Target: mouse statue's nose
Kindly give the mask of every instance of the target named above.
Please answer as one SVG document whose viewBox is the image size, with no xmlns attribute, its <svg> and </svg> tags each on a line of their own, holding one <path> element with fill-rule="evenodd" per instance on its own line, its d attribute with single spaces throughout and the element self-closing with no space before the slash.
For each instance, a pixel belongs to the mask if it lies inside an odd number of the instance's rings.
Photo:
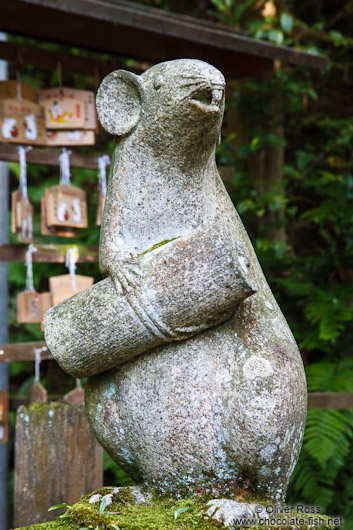
<svg viewBox="0 0 353 530">
<path fill-rule="evenodd" d="M 209 86 L 198 91 L 196 93 L 190 101 L 191 105 L 206 113 L 218 113 L 221 109 L 221 105 L 223 98 L 224 90 L 224 86 L 218 84 L 216 85 L 212 84 L 212 86 Z"/>
<path fill-rule="evenodd" d="M 219 88 L 216 88 L 212 90 L 212 105 L 215 106 L 219 106 L 220 103 L 222 99 L 224 90 Z"/>
</svg>

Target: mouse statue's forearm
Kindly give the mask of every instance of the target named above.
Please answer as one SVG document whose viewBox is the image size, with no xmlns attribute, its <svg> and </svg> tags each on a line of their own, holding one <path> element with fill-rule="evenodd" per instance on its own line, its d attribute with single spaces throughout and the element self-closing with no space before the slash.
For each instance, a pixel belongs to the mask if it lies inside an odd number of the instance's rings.
<svg viewBox="0 0 353 530">
<path fill-rule="evenodd" d="M 255 292 L 256 284 L 244 258 L 235 254 L 232 238 L 226 235 L 220 226 L 213 226 L 173 241 L 135 259 L 125 261 L 113 277 L 105 279 L 88 289 L 52 308 L 45 316 L 45 335 L 48 345 L 54 356 L 63 369 L 75 377 L 86 377 L 115 367 L 160 344 L 186 338 L 223 321 L 231 316 L 240 302 Z"/>
</svg>

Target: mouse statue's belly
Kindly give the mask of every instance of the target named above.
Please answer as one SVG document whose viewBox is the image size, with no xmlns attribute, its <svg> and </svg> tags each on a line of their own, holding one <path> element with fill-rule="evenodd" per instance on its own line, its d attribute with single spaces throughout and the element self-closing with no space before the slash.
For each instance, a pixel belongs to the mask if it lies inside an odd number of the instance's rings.
<svg viewBox="0 0 353 530">
<path fill-rule="evenodd" d="M 44 317 L 45 338 L 52 354 L 63 369 L 76 378 L 89 377 L 85 390 L 86 408 L 91 426 L 97 438 L 112 457 L 135 481 L 166 492 L 223 495 L 261 492 L 270 499 L 282 500 L 300 451 L 306 415 L 306 386 L 303 365 L 294 339 L 264 277 L 249 239 L 218 175 L 215 164 L 215 149 L 219 139 L 224 107 L 224 78 L 217 69 L 201 61 L 184 59 L 154 65 L 140 76 L 120 70 L 109 75 L 102 83 L 97 96 L 98 115 L 105 129 L 118 137 L 107 192 L 100 246 L 100 262 L 105 278 L 88 289 L 50 309 Z"/>
</svg>

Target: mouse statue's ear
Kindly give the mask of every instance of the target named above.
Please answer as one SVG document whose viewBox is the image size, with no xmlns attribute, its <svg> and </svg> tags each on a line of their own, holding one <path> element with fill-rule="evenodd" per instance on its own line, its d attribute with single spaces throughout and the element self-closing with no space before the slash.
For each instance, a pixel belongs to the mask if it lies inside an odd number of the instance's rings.
<svg viewBox="0 0 353 530">
<path fill-rule="evenodd" d="M 138 122 L 140 115 L 143 96 L 143 87 L 139 76 L 124 70 L 118 70 L 111 73 L 104 78 L 98 90 L 96 98 L 96 105 L 99 120 L 106 131 L 112 134 L 119 136 L 127 134 L 135 127 Z"/>
</svg>

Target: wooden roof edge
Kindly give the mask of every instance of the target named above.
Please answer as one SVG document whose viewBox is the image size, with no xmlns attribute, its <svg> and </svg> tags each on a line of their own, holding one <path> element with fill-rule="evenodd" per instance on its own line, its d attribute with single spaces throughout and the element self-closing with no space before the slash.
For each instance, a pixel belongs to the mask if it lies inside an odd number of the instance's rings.
<svg viewBox="0 0 353 530">
<path fill-rule="evenodd" d="M 238 40 L 239 48 L 237 51 L 248 53 L 271 59 L 278 60 L 282 60 L 286 62 L 300 64 L 322 69 L 328 66 L 329 58 L 323 55 L 286 46 L 277 45 L 261 39 L 255 39 L 249 36 L 246 31 L 238 30 L 228 26 L 202 19 L 197 19 L 193 17 L 139 4 L 132 1 L 120 0 L 104 0 L 104 3 L 115 5 L 120 4 L 129 9 L 133 3 L 134 8 L 138 7 L 140 11 L 150 15 L 154 13 L 155 16 L 163 16 L 172 18 L 176 21 L 180 20 L 201 27 L 207 28 L 214 32 L 225 33 Z M 253 50 L 244 49 L 248 44 Z M 272 56 L 276 53 L 276 57 Z"/>
<path fill-rule="evenodd" d="M 328 58 L 322 55 L 278 45 L 273 44 L 266 41 L 257 40 L 225 26 L 185 15 L 181 15 L 160 9 L 122 0 L 70 0 L 70 2 L 61 2 L 57 0 L 20 0 L 24 3 L 36 5 L 42 7 L 66 12 L 91 18 L 99 19 L 117 26 L 126 26 L 162 35 L 217 48 L 253 55 L 265 58 L 293 64 L 298 64 L 321 69 L 326 68 L 328 64 Z"/>
</svg>

